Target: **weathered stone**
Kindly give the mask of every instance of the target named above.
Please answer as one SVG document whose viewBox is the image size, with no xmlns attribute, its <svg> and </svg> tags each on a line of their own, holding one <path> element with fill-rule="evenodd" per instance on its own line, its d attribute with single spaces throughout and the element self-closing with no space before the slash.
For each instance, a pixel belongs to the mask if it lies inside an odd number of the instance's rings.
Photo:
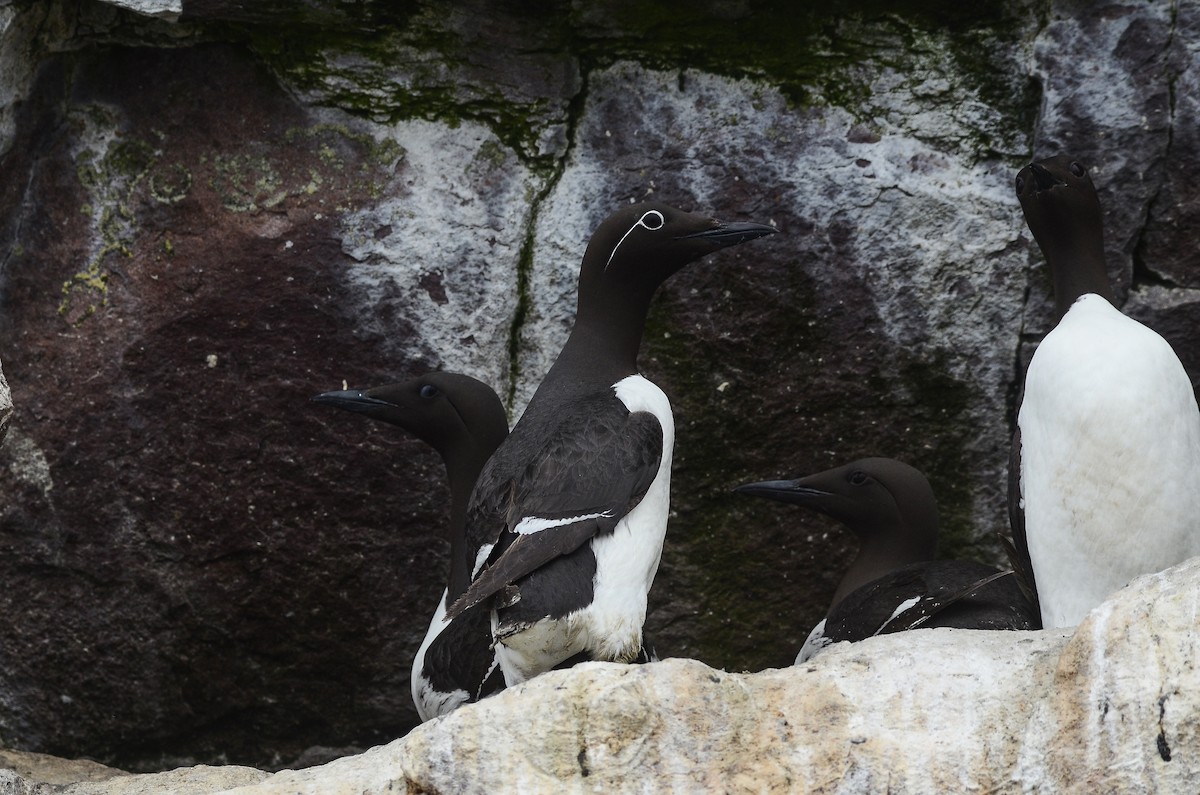
<svg viewBox="0 0 1200 795">
<path fill-rule="evenodd" d="M 470 373 L 490 384 L 504 385 L 511 371 L 509 332 L 519 299 L 514 290 L 530 212 L 527 195 L 541 188 L 541 182 L 485 128 L 468 122 L 455 129 L 420 121 L 372 129 L 376 137 L 403 143 L 402 173 L 377 200 L 343 213 L 337 235 L 350 266 L 343 272 L 357 299 L 355 327 L 378 335 L 387 357 L 396 362 L 419 359 L 448 370 Z M 395 330 L 399 318 L 408 333 Z"/>
<path fill-rule="evenodd" d="M 281 765 L 312 745 L 364 745 L 400 734 L 413 722 L 407 670 L 440 587 L 439 462 L 413 440 L 394 440 L 309 407 L 307 397 L 348 380 L 363 384 L 436 367 L 412 329 L 421 312 L 456 310 L 455 276 L 446 277 L 448 306 L 421 289 L 391 286 L 378 262 L 350 263 L 342 245 L 358 253 L 357 235 L 380 232 L 367 208 L 414 178 L 403 148 L 423 135 L 398 129 L 399 140 L 331 110 L 314 114 L 296 105 L 239 51 L 210 48 L 100 51 L 45 63 L 38 90 L 24 109 L 28 122 L 4 169 L 7 213 L 36 207 L 21 224 L 5 274 L 5 362 L 23 412 L 0 466 L 3 506 L 4 632 L 0 735 L 41 751 L 80 749 L 136 767 L 218 757 L 237 745 L 237 758 Z M 467 161 L 460 181 L 438 173 L 464 207 L 463 190 L 510 184 L 508 177 Z M 502 372 L 505 341 L 481 333 L 482 356 Z M 365 271 L 390 294 L 385 311 L 375 311 Z M 483 149 L 489 137 L 463 128 L 459 151 Z M 483 284 L 467 297 L 503 311 Z M 138 93 L 122 88 L 147 73 L 160 76 Z M 470 361 L 470 346 L 460 344 L 453 355 Z M 431 274 L 451 267 L 426 261 Z M 444 146 L 455 134 L 437 131 Z"/>
<path fill-rule="evenodd" d="M 1155 274 L 1176 273 L 1162 252 L 1181 251 L 1178 234 L 1162 229 L 1162 220 L 1146 220 L 1153 206 L 1176 205 L 1181 190 L 1190 190 L 1175 176 L 1165 183 L 1168 174 L 1181 174 L 1168 151 L 1175 135 L 1191 136 L 1186 106 L 1178 119 L 1174 109 L 1196 100 L 1190 92 L 1183 92 L 1172 76 L 1196 55 L 1183 53 L 1178 20 L 1196 13 L 1164 3 L 1133 5 L 1111 3 L 1084 15 L 1074 3 L 1054 3 L 1048 24 L 1034 40 L 1031 73 L 1042 86 L 1041 109 L 1032 146 L 1037 157 L 1069 152 L 1089 167 L 1104 212 L 1106 253 L 1119 300 L 1140 280 Z M 1027 332 L 1042 334 L 1052 326 L 1052 299 L 1040 252 L 1031 246 L 1040 267 L 1031 270 L 1030 313 L 1024 326 Z M 1139 272 L 1138 261 L 1144 260 L 1150 272 Z M 1104 58 L 1093 57 L 1100 52 L 1111 54 Z"/>
<path fill-rule="evenodd" d="M 183 9 L 183 0 L 100 0 L 111 4 L 143 15 L 165 19 L 171 21 L 177 20 Z"/>
<path fill-rule="evenodd" d="M 570 327 L 576 270 L 592 227 L 616 205 L 650 195 L 726 218 L 775 221 L 783 235 L 719 254 L 668 281 L 651 312 L 642 365 L 674 401 L 678 429 L 672 522 L 646 628 L 657 651 L 739 671 L 786 664 L 826 605 L 851 544 L 830 522 L 729 494 L 736 482 L 814 470 L 867 453 L 899 456 L 928 471 L 942 506 L 945 554 L 999 559 L 990 531 L 1003 525 L 1009 422 L 1022 360 L 1048 324 L 1048 286 L 1008 182 L 1028 155 L 1066 148 L 1095 166 L 1109 224 L 1110 257 L 1129 311 L 1170 338 L 1192 372 L 1200 373 L 1200 304 L 1194 297 L 1192 206 L 1197 2 L 1093 5 L 1019 0 L 987 6 L 851 3 L 851 13 L 735 2 L 699 4 L 685 20 L 645 3 L 485 3 L 186 0 L 176 24 L 93 0 L 0 5 L 0 348 L 19 409 L 0 459 L 0 736 L 11 745 L 93 757 L 138 770 L 220 758 L 277 767 L 394 739 L 415 725 L 407 670 L 443 581 L 443 496 L 437 458 L 417 443 L 308 406 L 307 395 L 351 382 L 364 385 L 438 366 L 465 371 L 494 383 L 517 416 Z"/>
<path fill-rule="evenodd" d="M 2 371 L 0 368 L 0 444 L 2 444 L 7 434 L 9 425 L 13 411 L 13 407 L 10 389 Z"/>
<path fill-rule="evenodd" d="M 244 795 L 306 791 L 353 793 L 405 788 L 409 791 L 458 792 L 602 790 L 805 792 L 1098 791 L 1117 793 L 1187 791 L 1200 775 L 1200 642 L 1193 629 L 1200 585 L 1200 559 L 1162 573 L 1141 578 L 1094 611 L 1075 632 L 978 632 L 938 629 L 836 645 L 803 666 L 744 675 L 716 671 L 696 661 L 676 660 L 636 668 L 597 664 L 550 675 L 417 729 L 402 741 L 322 768 L 278 774 Z M 539 719 L 527 719 L 535 702 Z"/>
<path fill-rule="evenodd" d="M 106 781 L 115 777 L 129 775 L 123 771 L 105 766 L 89 760 L 69 760 L 42 754 L 24 752 L 0 749 L 0 769 L 11 772 L 28 784 L 66 785 Z"/>
<path fill-rule="evenodd" d="M 1135 276 L 1152 283 L 1160 281 L 1173 286 L 1200 287 L 1200 254 L 1194 246 L 1178 245 L 1181 237 L 1190 236 L 1200 223 L 1200 166 L 1193 154 L 1200 149 L 1200 69 L 1196 66 L 1200 57 L 1200 5 L 1189 2 L 1180 4 L 1170 22 L 1170 47 L 1157 82 L 1166 85 L 1169 92 L 1170 129 L 1165 149 L 1160 163 L 1155 164 L 1161 174 L 1161 183 L 1152 198 L 1144 230 L 1133 251 Z"/>
<path fill-rule="evenodd" d="M 182 768 L 159 773 L 139 775 L 123 775 L 100 782 L 81 783 L 54 789 L 54 793 L 64 795 L 162 795 L 167 792 L 173 795 L 201 795 L 230 791 L 237 788 L 256 784 L 267 778 L 268 774 L 260 770 L 237 766 L 201 766 Z M 35 790 L 34 795 L 40 795 L 44 791 Z"/>
<path fill-rule="evenodd" d="M 1200 591 L 1200 558 L 1165 572 L 1139 578 L 1096 609 L 1076 629 L 1035 632 L 979 632 L 949 629 L 920 630 L 832 646 L 802 666 L 751 674 L 729 673 L 680 658 L 642 666 L 591 663 L 544 676 L 420 727 L 401 740 L 319 767 L 281 773 L 233 791 L 245 795 L 298 793 L 603 791 L 850 792 L 1091 791 L 1125 793 L 1190 791 L 1200 776 L 1200 641 L 1193 630 Z M 123 778 L 64 791 L 106 794 L 147 791 L 170 775 L 195 782 L 194 792 L 215 792 L 229 784 L 222 768 Z"/>
</svg>

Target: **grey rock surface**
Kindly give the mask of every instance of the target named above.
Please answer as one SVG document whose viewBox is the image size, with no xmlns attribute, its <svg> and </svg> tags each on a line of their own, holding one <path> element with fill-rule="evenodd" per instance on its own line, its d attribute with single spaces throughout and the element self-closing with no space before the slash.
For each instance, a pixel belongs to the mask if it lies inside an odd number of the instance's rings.
<svg viewBox="0 0 1200 795">
<path fill-rule="evenodd" d="M 944 555 L 999 561 L 1009 434 L 1020 371 L 1049 322 L 1049 286 L 1009 186 L 1028 157 L 1068 149 L 1094 167 L 1106 214 L 1111 271 L 1129 311 L 1173 342 L 1190 372 L 1200 376 L 1200 308 L 1196 264 L 1197 3 L 889 3 L 780 10 L 753 2 L 701 4 L 682 19 L 621 2 L 519 4 L 184 0 L 173 23 L 174 3 L 0 3 L 0 351 L 18 407 L 0 458 L 0 740 L 24 749 L 95 758 L 137 771 L 220 760 L 277 768 L 390 741 L 415 726 L 408 669 L 443 583 L 441 462 L 418 443 L 307 404 L 310 394 L 449 368 L 492 382 L 517 417 L 571 326 L 576 270 L 591 230 L 614 207 L 649 195 L 723 218 L 776 223 L 782 235 L 711 257 L 669 280 L 652 308 L 641 365 L 674 402 L 677 430 L 672 521 L 646 627 L 657 652 L 739 672 L 786 665 L 826 606 L 853 545 L 831 522 L 729 493 L 738 482 L 805 473 L 865 455 L 895 455 L 927 471 L 942 506 Z"/>
<path fill-rule="evenodd" d="M 2 444 L 7 434 L 9 425 L 13 411 L 13 406 L 10 389 L 2 369 L 0 369 L 0 444 Z"/>
<path fill-rule="evenodd" d="M 183 9 L 183 0 L 103 0 L 103 2 L 144 15 L 173 21 L 177 20 Z"/>
<path fill-rule="evenodd" d="M 43 785 L 58 786 L 75 785 L 100 782 L 121 776 L 130 775 L 123 771 L 108 767 L 89 760 L 69 760 L 42 754 L 0 749 L 0 770 L 11 773 L 14 780 L 20 780 L 31 786 Z"/>
</svg>

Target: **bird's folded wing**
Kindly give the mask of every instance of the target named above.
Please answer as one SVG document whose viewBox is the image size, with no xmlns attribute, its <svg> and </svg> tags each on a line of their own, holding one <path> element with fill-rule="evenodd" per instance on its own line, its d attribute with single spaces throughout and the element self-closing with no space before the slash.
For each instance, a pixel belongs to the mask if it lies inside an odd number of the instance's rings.
<svg viewBox="0 0 1200 795">
<path fill-rule="evenodd" d="M 979 579 L 959 589 L 942 593 L 931 594 L 902 609 L 898 608 L 894 614 L 874 634 L 876 635 L 915 629 L 923 625 L 940 612 L 962 600 L 971 597 L 984 587 L 997 580 L 1014 574 L 1013 570 L 1003 570 Z"/>
<path fill-rule="evenodd" d="M 489 565 L 480 571 L 466 592 L 451 606 L 448 616 L 452 618 L 560 556 L 568 555 L 598 534 L 612 531 L 621 518 L 639 503 L 656 476 L 662 456 L 663 433 L 659 421 L 647 412 L 621 412 L 615 416 L 606 412 L 566 418 L 521 473 L 514 485 L 503 486 L 512 497 L 506 508 L 506 525 L 489 559 Z"/>
<path fill-rule="evenodd" d="M 495 675 L 497 669 L 491 649 L 491 630 L 488 616 L 478 611 L 463 615 L 442 630 L 429 646 L 424 657 L 424 669 L 421 673 L 441 692 L 466 691 L 472 701 L 503 688 L 503 677 Z"/>
<path fill-rule="evenodd" d="M 1018 584 L 1022 593 L 1031 605 L 1033 614 L 1037 616 L 1040 623 L 1040 609 L 1036 587 L 1036 583 L 1027 541 L 1025 522 L 1025 512 L 1021 494 L 1021 433 L 1019 425 L 1014 433 L 1011 447 L 1008 477 L 1008 505 L 1010 525 L 1010 532 L 1008 536 L 998 529 L 997 533 L 1010 564 L 1016 573 Z"/>
</svg>

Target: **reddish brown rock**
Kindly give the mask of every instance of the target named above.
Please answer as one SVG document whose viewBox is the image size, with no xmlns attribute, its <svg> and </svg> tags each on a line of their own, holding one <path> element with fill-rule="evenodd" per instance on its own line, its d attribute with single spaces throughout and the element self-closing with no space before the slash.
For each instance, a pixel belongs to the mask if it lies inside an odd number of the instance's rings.
<svg viewBox="0 0 1200 795">
<path fill-rule="evenodd" d="M 307 398 L 348 378 L 360 383 L 415 373 L 430 364 L 386 356 L 378 331 L 363 331 L 349 287 L 336 274 L 344 265 L 334 211 L 385 185 L 400 156 L 363 134 L 319 124 L 243 53 L 220 46 L 177 50 L 115 49 L 55 60 L 45 65 L 12 154 L 0 166 L 7 192 L 4 214 L 26 213 L 14 243 L 22 252 L 8 264 L 4 307 L 5 361 L 23 412 L 17 426 L 24 453 L 36 452 L 49 467 L 41 485 L 0 468 L 0 487 L 7 496 L 0 528 L 6 737 L 41 750 L 119 759 L 134 766 L 229 754 L 260 764 L 286 763 L 309 745 L 369 744 L 402 733 L 412 722 L 407 668 L 433 603 L 442 562 L 439 463 L 420 445 L 317 410 Z M 404 337 L 404 318 L 392 317 L 388 333 Z"/>
</svg>

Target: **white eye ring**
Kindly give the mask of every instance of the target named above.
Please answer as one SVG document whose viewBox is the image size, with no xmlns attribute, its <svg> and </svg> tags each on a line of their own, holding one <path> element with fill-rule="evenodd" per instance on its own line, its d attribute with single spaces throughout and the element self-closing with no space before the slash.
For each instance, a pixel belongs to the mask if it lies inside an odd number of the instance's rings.
<svg viewBox="0 0 1200 795">
<path fill-rule="evenodd" d="M 653 231 L 660 229 L 665 225 L 665 218 L 658 210 L 650 210 L 639 219 L 638 224 L 644 228 Z M 652 226 L 647 220 L 652 218 L 657 220 L 657 224 Z"/>
<path fill-rule="evenodd" d="M 639 227 L 652 231 L 656 231 L 665 227 L 665 219 L 662 213 L 656 210 L 649 210 L 638 219 L 622 237 L 614 248 L 605 267 L 605 270 L 611 263 L 617 250 L 624 241 L 633 230 Z M 656 220 L 656 225 L 650 225 Z"/>
</svg>

